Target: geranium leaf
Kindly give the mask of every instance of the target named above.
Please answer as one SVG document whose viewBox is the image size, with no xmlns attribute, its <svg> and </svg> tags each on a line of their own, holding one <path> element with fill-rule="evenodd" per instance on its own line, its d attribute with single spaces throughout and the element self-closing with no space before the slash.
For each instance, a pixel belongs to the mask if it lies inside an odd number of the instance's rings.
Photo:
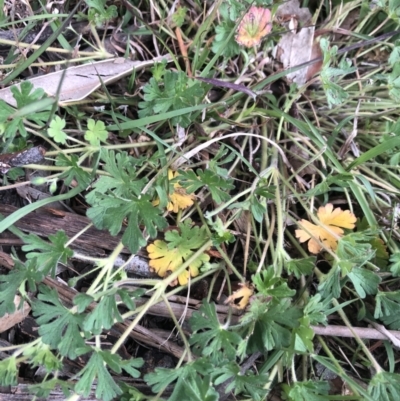
<svg viewBox="0 0 400 401">
<path fill-rule="evenodd" d="M 320 252 L 324 247 L 333 250 L 337 249 L 337 241 L 344 233 L 343 228 L 352 229 L 355 227 L 356 217 L 348 210 L 343 211 L 342 209 L 338 208 L 333 209 L 333 205 L 328 203 L 327 205 L 319 208 L 317 215 L 320 224 L 317 225 L 301 219 L 300 223 L 301 229 L 296 230 L 296 236 L 300 242 L 304 242 L 308 241 L 308 248 L 311 253 L 316 254 Z"/>
<path fill-rule="evenodd" d="M 168 231 L 165 236 L 166 241 L 157 240 L 152 244 L 147 247 L 150 260 L 149 265 L 156 271 L 159 276 L 164 277 L 170 272 L 174 271 L 193 255 L 195 251 L 203 245 L 207 241 L 208 237 L 205 227 L 192 227 L 191 219 L 187 219 L 185 222 L 179 225 L 180 233 L 176 230 Z M 184 285 L 188 283 L 189 275 L 195 278 L 199 273 L 199 269 L 201 265 L 209 261 L 209 255 L 203 254 L 195 260 L 189 265 L 189 269 L 181 273 L 178 277 L 179 284 Z"/>
</svg>

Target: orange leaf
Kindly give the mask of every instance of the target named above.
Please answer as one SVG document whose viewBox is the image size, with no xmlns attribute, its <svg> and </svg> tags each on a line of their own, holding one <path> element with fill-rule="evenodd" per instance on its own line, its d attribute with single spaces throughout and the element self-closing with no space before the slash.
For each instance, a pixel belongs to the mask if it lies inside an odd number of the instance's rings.
<svg viewBox="0 0 400 401">
<path fill-rule="evenodd" d="M 337 240 L 344 235 L 343 228 L 352 229 L 355 227 L 356 217 L 348 210 L 343 211 L 342 209 L 338 208 L 333 209 L 333 204 L 328 204 L 319 208 L 317 214 L 320 224 L 318 225 L 313 224 L 305 220 L 299 222 L 303 229 L 296 230 L 296 238 L 298 238 L 301 243 L 308 241 L 308 248 L 311 253 L 316 254 L 320 252 L 324 247 L 328 249 L 335 250 L 337 247 Z"/>
<path fill-rule="evenodd" d="M 238 43 L 247 47 L 252 47 L 259 44 L 262 38 L 266 36 L 271 30 L 272 25 L 271 22 L 271 14 L 270 10 L 260 7 L 252 6 L 242 19 L 238 27 L 237 34 L 235 37 L 235 39 Z"/>
</svg>

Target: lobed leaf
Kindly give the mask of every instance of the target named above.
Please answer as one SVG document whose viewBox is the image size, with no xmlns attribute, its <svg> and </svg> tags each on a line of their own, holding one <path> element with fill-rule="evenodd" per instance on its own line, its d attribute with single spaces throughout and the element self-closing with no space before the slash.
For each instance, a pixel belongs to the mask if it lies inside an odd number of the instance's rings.
<svg viewBox="0 0 400 401">
<path fill-rule="evenodd" d="M 165 241 L 157 240 L 154 243 L 147 246 L 147 250 L 150 258 L 149 266 L 155 270 L 160 277 L 165 277 L 167 274 L 176 270 L 187 260 L 194 254 L 196 250 L 206 243 L 208 237 L 207 232 L 205 227 L 191 227 L 191 220 L 187 219 L 183 223 L 179 225 L 180 233 L 176 230 L 168 231 L 165 235 Z M 188 284 L 189 276 L 196 277 L 199 273 L 199 268 L 205 263 L 209 261 L 210 257 L 206 254 L 202 254 L 196 259 L 191 262 L 188 270 L 183 271 L 178 277 L 179 284 L 183 285 Z"/>
<path fill-rule="evenodd" d="M 57 292 L 41 285 L 38 301 L 33 302 L 32 308 L 36 321 L 39 326 L 39 333 L 42 337 L 43 342 L 60 351 L 61 355 L 66 356 L 72 359 L 77 358 L 77 349 L 86 346 L 81 334 L 83 326 L 84 315 L 74 313 L 67 308 L 63 306 L 58 298 Z"/>
<path fill-rule="evenodd" d="M 296 230 L 296 236 L 301 243 L 308 241 L 308 248 L 310 252 L 316 254 L 320 252 L 324 247 L 336 251 L 338 239 L 344 234 L 343 228 L 352 229 L 355 227 L 356 218 L 349 210 L 343 211 L 339 208 L 333 209 L 333 205 L 328 203 L 326 206 L 323 206 L 318 209 L 317 216 L 320 224 L 316 225 L 305 220 L 300 220 L 301 229 Z"/>
</svg>

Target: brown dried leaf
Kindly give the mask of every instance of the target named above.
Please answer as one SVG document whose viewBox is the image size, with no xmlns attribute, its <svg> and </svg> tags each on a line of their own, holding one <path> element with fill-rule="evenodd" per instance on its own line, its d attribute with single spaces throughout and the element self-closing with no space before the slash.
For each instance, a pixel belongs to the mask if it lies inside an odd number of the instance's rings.
<svg viewBox="0 0 400 401">
<path fill-rule="evenodd" d="M 0 318 L 0 333 L 4 332 L 19 323 L 23 321 L 29 313 L 31 309 L 29 304 L 24 301 L 22 308 L 16 309 L 14 313 L 10 314 L 6 314 Z M 20 307 L 21 297 L 16 295 L 14 299 L 14 303 L 16 308 Z"/>
<path fill-rule="evenodd" d="M 291 0 L 279 6 L 276 13 L 276 19 L 290 31 L 281 37 L 280 41 L 274 49 L 273 54 L 276 59 L 282 63 L 285 69 L 310 61 L 312 59 L 314 34 L 314 26 L 310 26 L 311 22 L 311 12 L 306 8 L 300 8 L 299 0 Z M 287 75 L 288 79 L 300 85 L 304 84 L 310 78 L 311 74 L 315 73 L 315 67 L 311 66 L 292 72 Z M 313 50 L 317 53 L 317 47 Z M 300 24 L 300 30 L 297 29 Z M 310 67 L 310 73 L 307 72 Z"/>
<path fill-rule="evenodd" d="M 42 88 L 48 96 L 52 97 L 56 96 L 59 85 L 62 79 L 61 90 L 59 96 L 59 105 L 65 106 L 73 102 L 79 101 L 84 99 L 97 89 L 101 87 L 102 83 L 107 84 L 115 82 L 125 76 L 130 75 L 133 69 L 137 70 L 151 65 L 164 59 L 171 61 L 170 56 L 162 56 L 146 61 L 134 61 L 122 58 L 104 60 L 67 68 L 67 71 L 63 70 L 41 76 L 35 77 L 27 80 L 33 84 L 34 88 Z M 16 103 L 9 86 L 7 88 L 0 90 L 0 98 L 14 107 L 16 107 Z"/>
</svg>

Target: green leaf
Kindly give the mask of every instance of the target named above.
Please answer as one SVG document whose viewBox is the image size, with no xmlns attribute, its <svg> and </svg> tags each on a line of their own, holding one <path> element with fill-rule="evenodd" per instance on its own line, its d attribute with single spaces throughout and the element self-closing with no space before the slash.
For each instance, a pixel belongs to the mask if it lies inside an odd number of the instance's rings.
<svg viewBox="0 0 400 401">
<path fill-rule="evenodd" d="M 186 379 L 185 388 L 185 397 L 190 400 L 197 401 L 219 401 L 219 394 L 211 385 L 210 379 L 207 375 L 205 378 L 201 378 L 198 376 L 191 376 Z"/>
<path fill-rule="evenodd" d="M 185 16 L 186 16 L 188 12 L 188 8 L 186 7 L 184 7 L 178 6 L 177 9 L 174 14 L 173 14 L 171 19 L 173 24 L 178 27 L 180 27 L 184 24 L 185 20 Z"/>
<path fill-rule="evenodd" d="M 141 118 L 180 109 L 198 105 L 201 101 L 205 94 L 205 85 L 196 80 L 188 78 L 184 72 L 176 72 L 167 70 L 163 78 L 163 85 L 153 77 L 143 88 L 144 96 L 144 101 L 139 103 L 139 117 Z M 179 125 L 184 128 L 188 127 L 192 122 L 192 113 L 171 118 L 171 122 L 173 126 Z"/>
<path fill-rule="evenodd" d="M 17 377 L 18 371 L 16 363 L 16 358 L 15 356 L 11 356 L 11 357 L 4 359 L 0 361 L 0 385 L 3 386 L 12 386 L 17 385 Z"/>
<path fill-rule="evenodd" d="M 199 311 L 194 312 L 189 321 L 191 327 L 194 333 L 190 338 L 190 342 L 193 346 L 194 351 L 199 355 L 207 356 L 213 359 L 220 359 L 225 356 L 229 359 L 235 358 L 236 354 L 236 346 L 240 343 L 241 339 L 240 335 L 234 332 L 230 331 L 223 325 L 219 322 L 214 303 L 213 305 L 203 300 L 203 303 Z"/>
<path fill-rule="evenodd" d="M 106 0 L 86 0 L 87 4 L 90 8 L 88 12 L 88 18 L 91 23 L 97 26 L 101 26 L 117 16 L 118 15 L 117 10 L 117 6 L 113 5 L 106 7 Z"/>
<path fill-rule="evenodd" d="M 400 146 L 400 136 L 396 135 L 396 136 L 392 137 L 377 145 L 364 152 L 356 159 L 348 165 L 347 170 L 351 170 L 360 165 L 368 161 L 375 159 L 382 154 L 388 152 L 390 153 L 394 148 Z"/>
<path fill-rule="evenodd" d="M 235 30 L 235 23 L 230 21 L 224 21 L 215 27 L 216 34 L 215 38 L 212 44 L 212 51 L 216 54 L 220 54 L 228 59 L 234 57 L 240 53 L 240 47 L 238 43 L 234 40 L 234 36 L 231 32 Z"/>
<path fill-rule="evenodd" d="M 231 0 L 222 3 L 219 10 L 224 20 L 229 20 L 235 22 L 242 16 L 246 9 L 249 5 L 254 3 L 254 5 L 263 6 L 261 5 L 269 4 L 261 0 L 255 2 L 248 0 L 241 1 L 237 0 Z"/>
<path fill-rule="evenodd" d="M 24 126 L 23 119 L 21 118 L 10 118 L 15 113 L 15 109 L 14 109 L 1 99 L 0 101 L 0 135 L 6 139 L 13 138 L 16 134 L 18 130 L 22 136 L 22 137 L 26 137 L 28 134 Z"/>
<path fill-rule="evenodd" d="M 100 121 L 96 121 L 96 122 L 92 119 L 88 119 L 87 130 L 85 133 L 84 138 L 93 146 L 99 146 L 100 142 L 104 142 L 106 141 L 108 137 L 108 133 L 106 129 L 105 130 L 105 126 L 104 122 Z"/>
<path fill-rule="evenodd" d="M 371 230 L 366 230 L 361 232 L 354 232 L 346 235 L 339 239 L 336 253 L 338 257 L 338 265 L 342 271 L 342 276 L 346 276 L 353 268 L 360 268 L 376 256 L 376 252 L 371 245 L 370 241 L 375 238 L 376 233 Z"/>
<path fill-rule="evenodd" d="M 366 294 L 374 294 L 377 292 L 379 283 L 381 282 L 381 278 L 375 273 L 366 269 L 362 268 L 354 268 L 347 276 L 352 282 L 356 291 L 361 298 L 365 298 Z"/>
<path fill-rule="evenodd" d="M 12 86 L 10 89 L 17 103 L 18 110 L 25 108 L 33 104 L 37 104 L 40 101 L 46 97 L 43 88 L 35 88 L 31 82 L 27 81 L 23 81 L 19 86 Z M 49 111 L 46 111 L 51 107 L 47 106 L 45 111 L 33 113 L 28 111 L 24 109 L 27 115 L 25 117 L 41 126 L 43 125 L 43 121 L 47 121 L 49 117 Z M 21 115 L 17 117 L 14 119 L 22 121 L 23 115 Z M 24 128 L 23 132 L 23 136 L 26 136 L 26 131 Z"/>
<path fill-rule="evenodd" d="M 14 298 L 17 293 L 20 286 L 25 280 L 26 275 L 24 271 L 13 270 L 7 275 L 0 275 L 0 316 L 3 317 L 6 313 L 12 314 L 15 310 Z"/>
<path fill-rule="evenodd" d="M 133 377 L 140 377 L 140 372 L 135 368 L 141 367 L 144 362 L 142 358 L 134 359 L 124 360 L 117 354 L 113 354 L 109 351 L 98 351 L 106 364 L 116 373 L 120 374 L 122 372 L 122 368 L 128 372 L 131 372 Z"/>
<path fill-rule="evenodd" d="M 144 225 L 151 238 L 157 237 L 157 229 L 163 229 L 167 227 L 167 221 L 161 214 L 160 210 L 152 204 L 151 198 L 147 195 L 143 195 L 140 197 L 129 199 L 120 199 L 110 196 L 98 194 L 95 199 L 95 203 L 87 211 L 87 216 L 92 220 L 94 225 L 100 229 L 108 229 L 112 235 L 117 235 L 120 231 L 122 227 L 122 223 L 127 219 L 127 226 L 122 237 L 123 244 L 128 247 L 131 252 L 135 253 L 143 246 L 148 243 L 143 236 L 140 226 Z"/>
<path fill-rule="evenodd" d="M 376 305 L 374 315 L 375 318 L 379 318 L 383 321 L 385 325 L 389 326 L 390 329 L 400 329 L 400 317 L 399 313 L 400 303 L 400 291 L 390 292 L 384 292 L 378 291 L 376 298 Z"/>
<path fill-rule="evenodd" d="M 368 389 L 368 393 L 371 394 L 371 398 L 375 400 L 384 401 L 395 401 L 400 399 L 400 375 L 395 373 L 381 372 L 374 375 L 369 384 Z"/>
<path fill-rule="evenodd" d="M 156 62 L 151 69 L 150 68 L 153 78 L 157 81 L 161 81 L 167 69 L 167 64 L 168 64 L 166 59 L 162 59 L 160 62 Z"/>
<path fill-rule="evenodd" d="M 308 190 L 305 195 L 310 197 L 320 195 L 327 193 L 332 185 L 340 186 L 338 187 L 342 188 L 346 188 L 349 186 L 349 182 L 353 181 L 354 179 L 353 175 L 348 173 L 344 174 L 329 175 L 321 182 L 314 187 Z"/>
<path fill-rule="evenodd" d="M 304 353 L 313 352 L 313 344 L 314 332 L 312 328 L 310 328 L 310 320 L 306 315 L 299 320 L 299 326 L 294 329 L 292 335 L 292 349 L 297 353 Z"/>
<path fill-rule="evenodd" d="M 159 122 L 164 122 L 170 119 L 173 119 L 180 116 L 185 116 L 193 114 L 191 113 L 196 113 L 211 107 L 211 104 L 201 104 L 197 106 L 186 107 L 181 109 L 159 114 L 153 114 L 147 117 L 120 122 L 119 123 L 107 126 L 108 131 L 117 131 L 121 132 L 121 130 L 132 130 L 136 131 L 136 127 L 147 131 L 147 133 L 152 132 L 147 130 L 147 126 Z M 166 145 L 168 144 L 158 137 L 153 137 L 160 143 Z M 155 160 L 154 155 L 151 158 L 151 160 Z"/>
<path fill-rule="evenodd" d="M 148 400 L 148 396 L 144 394 L 134 387 L 127 384 L 123 382 L 119 382 L 119 385 L 123 392 L 123 393 L 120 397 L 119 401 L 146 401 Z"/>
<path fill-rule="evenodd" d="M 328 396 L 330 389 L 329 383 L 324 381 L 319 382 L 315 381 L 307 381 L 303 382 L 296 382 L 290 386 L 286 384 L 282 385 L 284 392 L 283 399 L 289 401 L 326 401 L 330 398 Z"/>
<path fill-rule="evenodd" d="M 221 146 L 216 155 L 213 156 L 209 161 L 209 169 L 219 176 L 229 180 L 229 170 L 225 168 L 225 167 L 230 165 L 236 157 L 234 152 L 230 151 L 225 145 L 221 144 Z"/>
<path fill-rule="evenodd" d="M 400 46 L 397 45 L 392 48 L 392 51 L 388 59 L 389 64 L 393 67 L 394 65 L 400 61 Z"/>
<path fill-rule="evenodd" d="M 69 136 L 62 130 L 64 129 L 66 125 L 66 121 L 58 116 L 55 116 L 55 117 L 51 122 L 47 132 L 50 137 L 54 139 L 55 142 L 62 144 L 66 144 L 66 140 Z"/>
<path fill-rule="evenodd" d="M 395 277 L 399 277 L 400 275 L 400 252 L 396 252 L 398 253 L 393 253 L 390 257 L 389 261 L 391 262 L 391 265 L 389 265 L 390 270 L 393 276 Z"/>
<path fill-rule="evenodd" d="M 377 237 L 368 242 L 372 245 L 372 249 L 375 253 L 375 256 L 370 261 L 381 269 L 385 269 L 385 272 L 388 264 L 389 255 L 387 251 L 387 248 L 383 240 L 378 237 Z"/>
<path fill-rule="evenodd" d="M 108 229 L 112 235 L 116 235 L 121 231 L 123 222 L 127 218 L 128 224 L 122 237 L 122 241 L 134 254 L 142 246 L 146 245 L 147 241 L 143 237 L 140 226 L 144 225 L 149 235 L 153 238 L 157 235 L 157 229 L 164 229 L 167 225 L 167 221 L 161 214 L 161 210 L 153 205 L 149 195 L 141 195 L 142 190 L 146 184 L 146 179 L 136 179 L 136 168 L 143 163 L 144 159 L 134 159 L 125 152 L 117 153 L 101 149 L 100 158 L 105 162 L 104 169 L 111 176 L 103 176 L 94 184 L 93 189 L 86 197 L 87 202 L 92 206 L 87 210 L 87 215 L 98 229 Z"/>
<path fill-rule="evenodd" d="M 78 313 L 80 313 L 84 312 L 89 305 L 94 301 L 94 298 L 91 296 L 85 293 L 78 293 L 73 299 L 73 304 L 77 306 L 78 308 Z"/>
<path fill-rule="evenodd" d="M 102 297 L 100 301 L 96 306 L 86 317 L 83 323 L 83 327 L 85 331 L 91 332 L 96 335 L 100 334 L 103 329 L 109 330 L 115 322 L 121 322 L 124 320 L 120 314 L 115 297 L 116 288 L 112 293 Z"/>
<path fill-rule="evenodd" d="M 103 168 L 109 175 L 102 175 L 93 186 L 93 190 L 86 196 L 87 201 L 91 204 L 95 203 L 97 194 L 113 194 L 117 197 L 125 198 L 138 197 L 147 182 L 144 178 L 138 180 L 136 171 L 138 167 L 142 166 L 145 160 L 144 158 L 134 158 L 128 155 L 127 152 L 119 152 L 115 153 L 114 151 L 101 148 L 100 153 L 100 158 L 104 163 Z"/>
<path fill-rule="evenodd" d="M 399 101 L 400 99 L 400 63 L 396 63 L 393 67 L 392 71 L 388 76 L 388 80 L 389 94 L 395 101 Z"/>
<path fill-rule="evenodd" d="M 36 284 L 43 280 L 44 276 L 42 272 L 37 271 L 37 267 L 36 260 L 30 260 L 24 264 L 19 261 L 15 262 L 14 269 L 6 275 L 0 275 L 0 317 L 4 316 L 7 313 L 12 314 L 15 310 L 14 298 L 18 291 L 24 288 L 24 284 L 27 283 L 30 291 L 36 291 Z"/>
<path fill-rule="evenodd" d="M 318 324 L 322 324 L 326 325 L 327 323 L 328 312 L 331 305 L 331 300 L 328 298 L 321 302 L 321 294 L 317 294 L 311 297 L 304 308 L 304 315 L 310 319 L 310 324 L 314 325 Z"/>
<path fill-rule="evenodd" d="M 284 299 L 277 301 L 271 300 L 268 304 L 263 297 L 257 297 L 250 305 L 249 309 L 242 318 L 242 323 L 245 328 L 245 334 L 249 336 L 248 349 L 248 353 L 282 348 L 290 345 L 292 337 L 291 329 L 299 326 L 299 319 L 302 315 L 300 310 L 290 305 L 290 300 Z"/>
<path fill-rule="evenodd" d="M 162 390 L 169 385 L 173 383 L 173 392 L 167 401 L 179 401 L 186 400 L 186 382 L 191 378 L 195 378 L 199 375 L 207 376 L 213 371 L 214 367 L 210 362 L 208 358 L 198 358 L 198 359 L 176 369 L 156 368 L 154 372 L 145 375 L 144 379 L 149 386 L 152 386 L 152 391 L 156 393 Z"/>
<path fill-rule="evenodd" d="M 400 307 L 400 291 L 390 292 L 386 292 L 378 291 L 378 292 L 375 298 L 376 302 L 375 310 L 374 315 L 375 318 L 381 318 L 385 316 L 389 316 L 394 315 L 399 313 Z"/>
<path fill-rule="evenodd" d="M 257 199 L 255 195 L 254 195 L 250 197 L 250 210 L 252 215 L 256 221 L 260 223 L 262 222 L 267 209 L 266 208 L 266 203 L 264 199 L 261 203 L 258 199 Z"/>
<path fill-rule="evenodd" d="M 219 216 L 213 222 L 210 218 L 208 224 L 210 228 L 211 229 L 215 232 L 212 237 L 213 245 L 217 246 L 225 242 L 226 243 L 232 243 L 236 241 L 235 237 L 229 230 L 225 228 L 224 224 Z"/>
<path fill-rule="evenodd" d="M 59 177 L 64 179 L 65 185 L 69 186 L 73 180 L 76 180 L 81 188 L 86 188 L 90 183 L 91 179 L 90 174 L 84 171 L 78 164 L 79 159 L 77 155 L 72 155 L 68 157 L 62 153 L 59 153 L 56 159 L 56 166 L 67 167 L 66 171 L 62 173 Z"/>
<path fill-rule="evenodd" d="M 24 347 L 23 355 L 29 358 L 29 363 L 33 365 L 33 367 L 43 366 L 48 373 L 51 373 L 61 369 L 62 368 L 62 364 L 61 360 L 56 357 L 51 351 L 49 345 L 45 344 L 39 339 L 39 341 L 33 345 L 28 345 L 25 349 Z"/>
<path fill-rule="evenodd" d="M 197 175 L 191 170 L 186 171 L 180 170 L 179 171 L 178 181 L 181 186 L 185 188 L 188 194 L 195 192 L 196 190 L 205 186 L 208 188 L 214 201 L 219 204 L 230 199 L 229 191 L 234 188 L 234 186 L 231 179 L 227 179 L 220 176 L 210 170 L 203 171 L 199 169 L 196 171 Z"/>
<path fill-rule="evenodd" d="M 170 230 L 165 233 L 165 239 L 168 243 L 168 249 L 180 248 L 183 250 L 188 250 L 197 249 L 201 247 L 209 238 L 207 230 L 205 226 L 193 226 L 191 219 L 186 219 L 183 223 L 179 224 L 179 230 Z"/>
<path fill-rule="evenodd" d="M 351 61 L 344 59 L 340 60 L 339 68 L 334 68 L 330 67 L 331 62 L 335 59 L 337 52 L 337 46 L 329 47 L 329 40 L 322 38 L 320 42 L 320 46 L 324 54 L 323 66 L 320 74 L 322 85 L 326 95 L 329 107 L 343 103 L 349 95 L 345 90 L 336 83 L 331 80 L 333 77 L 350 74 L 355 71 L 355 67 L 351 67 Z"/>
<path fill-rule="evenodd" d="M 257 401 L 264 400 L 269 390 L 265 389 L 265 385 L 268 381 L 268 377 L 265 373 L 255 374 L 251 370 L 247 370 L 245 374 L 241 373 L 240 366 L 233 362 L 231 362 L 215 370 L 214 376 L 216 376 L 215 384 L 219 385 L 229 381 L 231 382 L 226 386 L 225 393 L 233 391 L 235 395 L 243 393 L 247 395 L 250 395 L 252 400 Z"/>
<path fill-rule="evenodd" d="M 40 382 L 42 383 L 31 385 L 29 387 L 29 391 L 37 397 L 41 398 L 48 399 L 52 391 L 57 387 L 61 388 L 65 399 L 70 397 L 73 385 L 71 382 L 65 381 L 58 379 L 54 378 L 49 380 Z"/>
<path fill-rule="evenodd" d="M 105 366 L 105 357 L 110 355 L 102 351 L 95 350 L 84 368 L 80 372 L 81 377 L 75 386 L 75 391 L 84 397 L 88 397 L 91 391 L 91 388 L 95 380 L 97 381 L 95 394 L 97 399 L 100 399 L 104 401 L 110 401 L 123 392 L 118 385 L 117 385 Z"/>
<path fill-rule="evenodd" d="M 136 309 L 136 305 L 133 301 L 132 298 L 140 298 L 147 291 L 144 289 L 139 289 L 133 290 L 123 289 L 119 289 L 118 288 L 117 293 L 120 297 L 125 307 L 132 311 Z"/>
<path fill-rule="evenodd" d="M 13 96 L 17 103 L 17 106 L 19 109 L 42 98 L 46 92 L 41 88 L 35 88 L 31 82 L 27 81 L 23 81 L 19 86 L 12 86 L 10 89 L 13 94 Z"/>
<path fill-rule="evenodd" d="M 296 291 L 290 289 L 287 285 L 286 281 L 279 277 L 275 277 L 274 268 L 270 266 L 267 270 L 261 271 L 252 277 L 252 280 L 259 294 L 266 297 L 271 296 L 275 298 L 280 298 L 291 297 L 295 295 Z"/>
<path fill-rule="evenodd" d="M 136 369 L 143 366 L 144 362 L 142 358 L 132 358 L 128 360 L 123 360 L 121 359 L 119 363 L 122 369 L 126 371 L 130 376 L 134 378 L 138 378 L 141 376 L 141 372 Z"/>
<path fill-rule="evenodd" d="M 39 333 L 42 337 L 42 341 L 53 348 L 57 348 L 63 356 L 67 356 L 72 359 L 77 358 L 77 349 L 86 346 L 81 334 L 84 316 L 73 312 L 62 305 L 58 298 L 57 291 L 42 286 L 40 289 L 41 293 L 38 296 L 38 301 L 35 301 L 32 306 L 33 314 L 39 327 Z"/>
<path fill-rule="evenodd" d="M 51 276 L 54 277 L 56 272 L 57 264 L 60 263 L 66 265 L 68 258 L 72 257 L 73 253 L 72 249 L 65 246 L 69 239 L 62 229 L 53 235 L 49 235 L 50 244 L 34 234 L 30 234 L 24 237 L 25 245 L 23 245 L 22 250 L 29 253 L 26 255 L 27 259 L 31 259 L 36 258 L 37 262 L 37 269 L 47 275 L 51 270 Z M 38 252 L 28 252 L 33 250 L 38 250 Z"/>
<path fill-rule="evenodd" d="M 298 279 L 303 275 L 308 275 L 312 274 L 313 271 L 315 266 L 316 261 L 316 257 L 306 257 L 308 258 L 297 259 L 293 259 L 287 262 L 285 267 L 286 267 L 287 272 L 290 274 L 294 274 L 294 276 Z"/>
<path fill-rule="evenodd" d="M 249 198 L 241 202 L 235 202 L 230 204 L 228 208 L 231 209 L 239 209 L 242 211 L 250 211 L 252 216 L 257 222 L 262 223 L 266 210 L 266 203 L 265 199 L 258 200 L 255 194 L 252 194 Z"/>
<path fill-rule="evenodd" d="M 330 298 L 332 297 L 337 298 L 340 296 L 342 285 L 340 279 L 340 269 L 334 266 L 333 266 L 327 274 L 323 275 L 320 279 L 320 283 L 318 287 L 318 291 L 319 291 L 323 299 Z"/>
</svg>

